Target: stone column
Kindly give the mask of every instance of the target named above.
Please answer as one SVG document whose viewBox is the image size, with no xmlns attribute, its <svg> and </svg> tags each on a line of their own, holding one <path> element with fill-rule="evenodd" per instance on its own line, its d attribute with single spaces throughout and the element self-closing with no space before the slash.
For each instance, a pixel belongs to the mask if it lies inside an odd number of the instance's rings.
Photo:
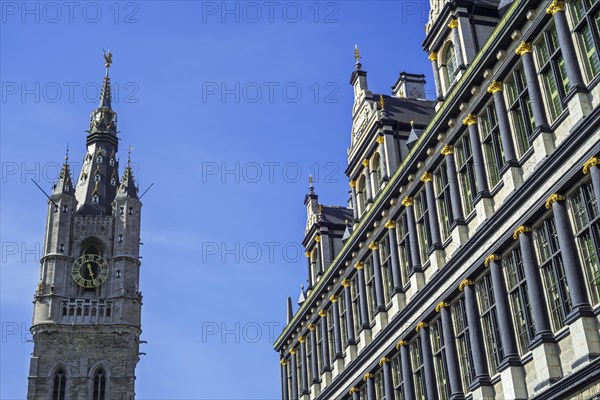
<svg viewBox="0 0 600 400">
<path fill-rule="evenodd" d="M 429 223 L 431 235 L 431 248 L 436 249 L 442 249 L 442 244 L 440 231 L 436 204 L 435 200 L 435 196 L 433 184 L 433 179 L 432 175 L 428 172 L 424 172 L 420 180 L 424 183 L 426 195 L 428 214 Z"/>
<path fill-rule="evenodd" d="M 492 81 L 487 90 L 492 94 L 498 122 L 498 126 L 501 138 L 505 161 L 509 165 L 514 166 L 518 166 L 518 160 L 511 131 L 507 107 L 502 93 L 503 85 L 501 81 Z"/>
<path fill-rule="evenodd" d="M 309 324 L 308 327 L 311 337 L 311 341 L 310 339 L 312 357 L 311 358 L 311 364 L 310 366 L 311 370 L 312 380 L 311 384 L 316 384 L 320 383 L 318 367 L 318 363 L 317 338 L 316 332 L 317 326 L 314 324 Z"/>
<path fill-rule="evenodd" d="M 440 302 L 436 307 L 436 312 L 440 313 L 443 333 L 444 345 L 446 356 L 447 377 L 450 388 L 450 399 L 455 400 L 464 399 L 461 376 L 458 366 L 459 366 L 456 345 L 456 341 L 450 309 L 450 304 L 445 302 Z"/>
<path fill-rule="evenodd" d="M 369 160 L 365 159 L 362 163 L 362 164 L 365 169 L 365 183 L 366 199 L 366 203 L 373 202 L 373 191 L 371 181 L 369 162 Z"/>
<path fill-rule="evenodd" d="M 429 332 L 429 324 L 422 321 L 416 326 L 416 332 L 420 334 L 423 366 L 426 397 L 429 400 L 438 400 L 438 395 L 437 388 L 431 343 Z"/>
<path fill-rule="evenodd" d="M 388 230 L 388 236 L 391 264 L 390 266 L 392 274 L 392 279 L 394 288 L 393 290 L 393 294 L 401 293 L 403 284 L 401 278 L 401 273 L 400 269 L 399 260 L 398 246 L 396 234 L 396 223 L 392 220 L 388 220 L 385 225 Z"/>
<path fill-rule="evenodd" d="M 572 90 L 583 92 L 588 92 L 587 88 L 584 83 L 583 77 L 578 63 L 577 54 L 572 38 L 571 31 L 565 14 L 564 1 L 553 0 L 549 7 L 546 9 L 546 13 L 553 16 L 561 52 L 564 60 L 567 77 Z"/>
<path fill-rule="evenodd" d="M 450 145 L 446 145 L 441 149 L 441 154 L 445 157 L 448 181 L 450 189 L 450 194 L 453 218 L 452 223 L 464 224 L 465 223 L 458 178 L 454 154 L 454 147 Z"/>
<path fill-rule="evenodd" d="M 468 390 L 474 390 L 482 386 L 491 385 L 487 363 L 480 318 L 477 305 L 477 301 L 474 286 L 475 282 L 466 278 L 459 284 L 459 290 L 465 292 L 465 303 L 470 342 L 475 373 L 475 377 Z"/>
<path fill-rule="evenodd" d="M 586 161 L 583 167 L 583 174 L 590 174 L 595 197 L 596 199 L 596 204 L 598 208 L 598 212 L 600 212 L 600 161 L 600 157 L 593 157 Z"/>
<path fill-rule="evenodd" d="M 372 252 L 372 257 L 374 280 L 376 301 L 377 307 L 377 312 L 386 311 L 386 302 L 384 296 L 384 292 L 382 276 L 382 271 L 379 252 L 379 247 L 378 242 L 372 242 L 369 244 L 369 248 Z"/>
<path fill-rule="evenodd" d="M 352 180 L 349 184 L 350 186 L 351 197 L 353 208 L 353 212 L 354 222 L 358 221 L 359 217 L 358 212 L 358 205 L 356 191 L 356 182 Z"/>
<path fill-rule="evenodd" d="M 353 306 L 351 292 L 350 281 L 347 279 L 343 279 L 341 283 L 343 287 L 344 297 L 346 309 L 346 328 L 348 345 L 352 345 L 356 344 L 356 340 L 354 327 L 354 323 Z"/>
<path fill-rule="evenodd" d="M 341 332 L 340 323 L 340 314 L 339 309 L 338 296 L 334 294 L 330 298 L 332 310 L 333 323 L 334 333 L 334 340 L 335 358 L 339 359 L 343 358 L 343 352 Z"/>
<path fill-rule="evenodd" d="M 396 350 L 400 350 L 401 362 L 401 372 L 403 383 L 403 392 L 404 400 L 415 400 L 415 395 L 411 363 L 409 346 L 409 342 L 404 340 L 400 340 L 396 346 Z"/>
<path fill-rule="evenodd" d="M 287 361 L 283 358 L 280 362 L 281 366 L 282 384 L 282 399 L 285 400 L 289 400 L 289 386 L 287 368 Z"/>
<path fill-rule="evenodd" d="M 532 111 L 536 126 L 542 131 L 550 131 L 546 114 L 544 107 L 543 100 L 532 53 L 532 44 L 527 42 L 523 42 L 516 48 L 516 54 L 521 56 L 530 100 Z"/>
<path fill-rule="evenodd" d="M 391 365 L 391 361 L 388 357 L 384 357 L 379 361 L 379 365 L 383 368 L 383 382 L 385 398 L 387 400 L 395 400 L 395 395 L 393 377 Z"/>
<path fill-rule="evenodd" d="M 421 263 L 417 229 L 416 224 L 416 220 L 414 212 L 414 205 L 412 197 L 405 197 L 402 202 L 402 205 L 405 207 L 406 211 L 408 229 L 409 249 L 408 248 L 412 266 L 412 270 L 418 272 L 422 272 L 422 268 Z"/>
<path fill-rule="evenodd" d="M 366 383 L 367 389 L 367 399 L 365 400 L 377 400 L 375 386 L 374 378 L 375 378 L 374 374 L 370 373 L 366 373 L 363 378 L 363 379 Z"/>
<path fill-rule="evenodd" d="M 458 19 L 453 19 L 448 23 L 448 28 L 450 28 L 452 32 L 452 41 L 454 45 L 457 59 L 457 66 L 461 69 L 465 69 L 465 62 L 463 54 L 462 45 L 460 38 L 460 35 L 458 31 L 459 24 L 458 23 Z"/>
<path fill-rule="evenodd" d="M 349 392 L 349 393 L 352 397 L 352 400 L 360 400 L 360 390 L 356 387 L 352 387 Z"/>
<path fill-rule="evenodd" d="M 443 94 L 441 86 L 441 82 L 440 78 L 438 61 L 437 52 L 433 52 L 429 54 L 429 59 L 432 63 L 433 72 L 436 94 L 438 102 L 443 100 Z"/>
<path fill-rule="evenodd" d="M 545 293 L 543 288 L 538 265 L 535 256 L 530 226 L 519 226 L 513 234 L 513 238 L 519 241 L 521 252 L 523 265 L 532 314 L 534 320 L 536 333 L 535 337 L 530 344 L 530 347 L 534 347 L 538 342 L 554 342 L 554 337 L 551 328 L 547 309 Z"/>
<path fill-rule="evenodd" d="M 513 321 L 511 317 L 511 312 L 506 287 L 502 270 L 500 263 L 501 257 L 493 253 L 485 259 L 484 263 L 485 267 L 490 269 L 490 274 L 492 282 L 494 298 L 497 314 L 499 328 L 504 356 L 499 369 L 509 365 L 521 365 L 519 353 L 518 352 L 516 340 L 513 328 Z"/>
<path fill-rule="evenodd" d="M 378 136 L 376 140 L 378 144 L 378 150 L 380 157 L 381 179 L 381 181 L 386 181 L 389 179 L 388 172 L 387 164 L 387 160 L 384 143 L 385 141 L 385 137 L 383 136 Z"/>
<path fill-rule="evenodd" d="M 292 384 L 291 393 L 291 400 L 297 400 L 299 399 L 298 388 L 297 365 L 296 354 L 296 350 L 294 349 L 290 349 L 291 359 L 291 386 Z"/>
<path fill-rule="evenodd" d="M 477 124 L 477 116 L 470 113 L 463 121 L 464 125 L 468 126 L 469 137 L 471 144 L 473 158 L 473 162 L 475 169 L 475 176 L 477 184 L 478 194 L 479 197 L 489 197 L 489 190 L 486 170 L 485 169 L 485 164 L 479 132 Z"/>
<path fill-rule="evenodd" d="M 586 288 L 586 280 L 579 260 L 578 253 L 568 215 L 565 202 L 566 198 L 560 194 L 553 194 L 545 203 L 546 209 L 551 209 L 553 213 L 563 265 L 571 299 L 572 307 L 571 313 L 565 317 L 565 322 L 569 323 L 582 316 L 592 317 L 593 314 Z"/>
<path fill-rule="evenodd" d="M 370 329 L 370 322 L 368 312 L 368 307 L 366 289 L 364 270 L 364 262 L 359 262 L 355 264 L 355 268 L 357 271 L 357 279 L 359 294 L 359 309 L 361 320 L 361 326 L 365 329 Z"/>
<path fill-rule="evenodd" d="M 322 372 L 331 372 L 331 366 L 329 348 L 329 341 L 327 321 L 327 312 L 324 310 L 320 310 L 318 314 L 321 318 L 321 332 L 322 344 L 321 348 L 322 364 Z"/>
<path fill-rule="evenodd" d="M 307 362 L 306 351 L 306 345 L 304 337 L 300 336 L 298 340 L 300 344 L 300 358 L 302 362 L 301 369 L 301 394 L 304 395 L 309 394 L 308 372 L 306 362 Z"/>
</svg>

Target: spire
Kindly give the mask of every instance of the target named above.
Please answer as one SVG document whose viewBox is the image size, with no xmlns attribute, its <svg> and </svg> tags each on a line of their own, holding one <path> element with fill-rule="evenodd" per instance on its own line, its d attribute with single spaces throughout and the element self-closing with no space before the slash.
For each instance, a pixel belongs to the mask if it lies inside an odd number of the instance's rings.
<svg viewBox="0 0 600 400">
<path fill-rule="evenodd" d="M 312 175 L 309 175 L 309 188 L 308 192 L 305 197 L 304 203 L 307 205 L 313 201 L 314 201 L 314 207 L 316 208 L 317 203 L 318 199 L 318 195 L 316 194 L 314 189 L 315 189 L 313 184 L 314 182 Z"/>
<path fill-rule="evenodd" d="M 130 145 L 128 154 L 127 165 L 124 170 L 121 183 L 116 197 L 122 197 L 137 198 L 137 189 L 135 185 L 132 167 L 131 166 L 131 150 L 134 148 Z"/>
<path fill-rule="evenodd" d="M 351 75 L 350 84 L 354 86 L 354 90 L 355 100 L 363 96 L 367 97 L 371 97 L 372 93 L 368 90 L 367 79 L 367 72 L 362 70 L 362 64 L 360 61 L 362 57 L 359 50 L 357 45 L 355 45 L 354 53 L 355 65 L 355 69 Z"/>
<path fill-rule="evenodd" d="M 290 296 L 288 296 L 287 301 L 287 316 L 286 321 L 288 325 L 292 320 L 293 318 L 293 315 L 292 300 Z"/>
<path fill-rule="evenodd" d="M 110 50 L 107 52 L 103 50 L 103 53 L 105 61 L 105 66 L 106 70 L 102 88 L 99 107 L 111 108 L 111 98 L 112 100 L 109 72 L 110 67 L 112 63 L 112 54 Z"/>
<path fill-rule="evenodd" d="M 111 105 L 112 96 L 111 91 L 111 87 L 109 74 L 109 70 L 112 63 L 112 53 L 109 51 L 107 52 L 103 50 L 105 73 L 98 108 L 92 112 L 90 119 L 90 126 L 88 139 L 88 143 L 100 134 L 104 139 L 109 138 L 116 146 L 117 122 L 116 113 L 112 110 Z"/>
<path fill-rule="evenodd" d="M 64 194 L 73 195 L 74 190 L 71 177 L 70 168 L 68 163 L 69 155 L 69 148 L 67 143 L 66 153 L 65 156 L 65 160 L 61 169 L 59 173 L 58 182 L 53 187 L 53 194 Z"/>
</svg>

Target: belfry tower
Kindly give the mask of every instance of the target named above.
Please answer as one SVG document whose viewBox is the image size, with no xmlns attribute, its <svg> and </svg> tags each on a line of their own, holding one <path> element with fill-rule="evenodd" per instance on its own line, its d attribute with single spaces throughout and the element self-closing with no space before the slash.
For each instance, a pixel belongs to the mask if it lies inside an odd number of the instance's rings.
<svg viewBox="0 0 600 400">
<path fill-rule="evenodd" d="M 140 261 L 139 257 L 141 205 L 139 200 L 129 156 L 123 172 L 119 177 L 117 116 L 111 105 L 111 89 L 109 73 L 112 57 L 110 52 L 104 54 L 106 71 L 98 108 L 92 111 L 80 175 L 73 181 L 67 157 L 49 197 L 45 239 L 39 282 L 34 297 L 34 312 L 31 330 L 34 344 L 29 373 L 28 400 L 130 400 L 134 398 L 135 370 L 139 357 L 142 295 L 139 289 Z"/>
</svg>

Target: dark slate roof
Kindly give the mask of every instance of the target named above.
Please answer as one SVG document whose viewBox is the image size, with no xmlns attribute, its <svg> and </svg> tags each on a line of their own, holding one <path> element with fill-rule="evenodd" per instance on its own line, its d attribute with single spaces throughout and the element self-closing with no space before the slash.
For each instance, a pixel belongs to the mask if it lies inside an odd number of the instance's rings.
<svg viewBox="0 0 600 400">
<path fill-rule="evenodd" d="M 353 210 L 349 208 L 338 206 L 322 206 L 322 213 L 325 221 L 337 225 L 345 225 L 347 221 L 352 221 L 354 217 L 353 214 Z"/>
<path fill-rule="evenodd" d="M 416 125 L 427 126 L 435 114 L 435 101 L 410 99 L 397 97 L 386 95 L 382 95 L 385 103 L 385 110 L 388 118 L 400 121 L 405 123 L 409 123 L 413 120 Z M 379 93 L 373 97 L 379 99 Z"/>
<path fill-rule="evenodd" d="M 423 133 L 425 129 L 417 129 L 413 127 L 410 133 L 406 143 L 409 148 L 416 143 Z"/>
</svg>

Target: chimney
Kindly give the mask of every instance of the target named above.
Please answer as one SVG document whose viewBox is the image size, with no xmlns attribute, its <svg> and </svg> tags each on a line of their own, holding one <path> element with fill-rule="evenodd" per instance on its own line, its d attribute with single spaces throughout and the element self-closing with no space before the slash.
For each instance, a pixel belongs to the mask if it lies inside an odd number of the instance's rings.
<svg viewBox="0 0 600 400">
<path fill-rule="evenodd" d="M 426 100 L 425 91 L 425 75 L 421 74 L 414 74 L 403 72 L 401 72 L 397 81 L 392 88 L 392 95 L 396 97 L 412 99 Z"/>
</svg>

